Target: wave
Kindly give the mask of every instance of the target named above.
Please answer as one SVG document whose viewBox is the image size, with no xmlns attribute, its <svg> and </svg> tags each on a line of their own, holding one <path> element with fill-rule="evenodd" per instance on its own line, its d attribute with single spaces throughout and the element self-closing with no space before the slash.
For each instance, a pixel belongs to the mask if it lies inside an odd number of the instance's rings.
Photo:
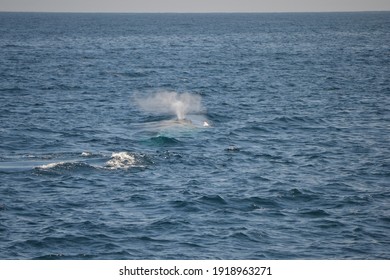
<svg viewBox="0 0 390 280">
<path fill-rule="evenodd" d="M 301 125 L 325 125 L 327 121 L 322 118 L 316 118 L 308 116 L 277 116 L 270 120 L 271 121 L 264 123 L 267 124 L 276 124 Z"/>
<path fill-rule="evenodd" d="M 3 94 L 10 93 L 15 93 L 26 92 L 26 89 L 22 88 L 18 86 L 13 86 L 15 87 L 1 88 L 0 87 L 0 92 L 5 93 Z"/>
<path fill-rule="evenodd" d="M 66 162 L 57 162 L 55 163 L 51 163 L 44 165 L 42 165 L 35 168 L 39 169 L 50 169 L 55 168 L 62 165 L 66 164 Z"/>
<path fill-rule="evenodd" d="M 130 78 L 141 78 L 149 76 L 155 73 L 155 71 L 126 71 L 124 72 L 119 72 L 111 73 L 115 76 L 120 77 L 120 76 Z"/>
<path fill-rule="evenodd" d="M 78 169 L 78 170 L 88 168 L 96 168 L 93 166 L 88 164 L 88 163 L 76 161 L 60 161 L 62 162 L 57 162 L 41 165 L 34 168 L 43 171 L 47 170 L 54 171 L 63 171 L 65 170 L 70 171 Z"/>
<path fill-rule="evenodd" d="M 87 169 L 102 170 L 102 169 L 111 170 L 121 169 L 126 170 L 135 167 L 144 167 L 150 162 L 145 155 L 141 154 L 127 152 L 123 151 L 124 152 L 113 152 L 107 160 L 107 155 L 97 154 L 90 152 L 82 152 L 80 156 L 85 159 L 71 160 L 62 160 L 60 161 L 47 163 L 34 167 L 35 170 L 44 171 L 49 171 L 62 173 L 63 172 L 75 171 L 79 171 Z"/>
</svg>

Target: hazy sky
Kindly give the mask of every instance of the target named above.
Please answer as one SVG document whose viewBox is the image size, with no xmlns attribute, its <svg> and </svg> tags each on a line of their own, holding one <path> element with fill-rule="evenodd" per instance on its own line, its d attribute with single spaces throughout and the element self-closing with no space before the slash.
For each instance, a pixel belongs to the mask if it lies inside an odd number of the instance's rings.
<svg viewBox="0 0 390 280">
<path fill-rule="evenodd" d="M 390 0 L 0 0 L 0 11 L 51 11 L 74 12 L 297 12 L 320 11 L 390 11 Z"/>
</svg>

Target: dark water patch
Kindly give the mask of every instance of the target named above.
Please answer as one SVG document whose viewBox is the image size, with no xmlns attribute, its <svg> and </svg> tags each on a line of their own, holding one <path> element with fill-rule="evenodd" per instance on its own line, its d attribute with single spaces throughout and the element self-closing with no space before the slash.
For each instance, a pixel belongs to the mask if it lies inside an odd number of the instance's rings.
<svg viewBox="0 0 390 280">
<path fill-rule="evenodd" d="M 235 240 L 236 239 L 239 243 L 243 242 L 244 243 L 254 244 L 262 242 L 265 242 L 269 240 L 267 234 L 257 231 L 238 231 L 233 233 L 227 238 Z"/>
<path fill-rule="evenodd" d="M 180 209 L 180 211 L 191 212 L 199 212 L 203 209 L 196 205 L 194 201 L 190 201 L 174 200 L 176 201 L 172 201 L 171 204 L 174 208 Z"/>
<path fill-rule="evenodd" d="M 158 136 L 154 137 L 151 137 L 146 143 L 152 146 L 162 147 L 169 146 L 175 146 L 180 144 L 181 142 L 175 138 L 174 137 L 162 136 Z"/>
<path fill-rule="evenodd" d="M 305 191 L 300 189 L 295 188 L 288 190 L 276 191 L 278 193 L 278 197 L 283 201 L 310 202 L 321 199 L 320 198 L 320 196 L 310 191 Z M 272 192 L 276 192 L 274 191 L 272 191 Z"/>
<path fill-rule="evenodd" d="M 239 152 L 240 150 L 240 148 L 234 145 L 230 145 L 230 146 L 224 149 L 225 151 L 230 152 Z"/>
<path fill-rule="evenodd" d="M 225 201 L 224 197 L 223 199 L 220 195 L 204 195 L 198 199 L 198 203 L 199 202 L 206 205 L 213 206 L 218 206 L 216 207 L 229 204 Z"/>
<path fill-rule="evenodd" d="M 188 247 L 188 248 L 196 250 L 199 249 L 203 249 L 203 246 L 201 244 L 189 242 L 182 242 L 178 244 L 181 246 Z"/>
<path fill-rule="evenodd" d="M 3 94 L 8 94 L 6 93 L 15 94 L 19 94 L 26 91 L 26 89 L 16 86 L 15 87 L 5 88 L 0 88 L 0 92 Z"/>
<path fill-rule="evenodd" d="M 142 202 L 140 203 L 147 201 L 148 201 L 152 198 L 150 196 L 141 194 L 133 194 L 132 196 L 131 194 L 130 200 L 136 202 Z"/>
<path fill-rule="evenodd" d="M 343 204 L 346 205 L 361 205 L 361 206 L 369 204 L 373 202 L 373 198 L 369 195 L 355 195 L 353 196 L 345 196 L 343 199 Z"/>
<path fill-rule="evenodd" d="M 254 157 L 256 158 L 268 160 L 275 161 L 283 162 L 284 161 L 284 157 L 275 153 L 274 154 L 270 153 L 258 153 L 260 154 L 255 154 Z"/>
<path fill-rule="evenodd" d="M 340 221 L 331 219 L 330 217 L 326 218 L 325 219 L 326 214 L 323 219 L 321 219 L 317 220 L 316 225 L 318 227 L 322 229 L 335 230 L 337 230 L 345 228 L 346 224 Z M 330 216 L 329 214 L 328 216 Z"/>
<path fill-rule="evenodd" d="M 311 218 L 321 218 L 326 217 L 331 215 L 325 211 L 321 209 L 317 209 L 315 210 L 301 210 L 299 213 L 299 215 L 304 216 Z"/>
<path fill-rule="evenodd" d="M 278 209 L 282 208 L 280 206 L 273 197 L 266 198 L 256 197 L 248 197 L 250 198 L 238 199 L 233 199 L 229 200 L 229 204 L 233 205 L 232 206 L 232 207 L 236 207 L 244 211 L 253 211 L 259 209 Z"/>
<path fill-rule="evenodd" d="M 78 248 L 78 244 L 88 244 L 93 247 L 93 239 L 88 238 L 88 237 L 72 235 L 65 235 L 60 237 L 47 237 L 40 239 L 29 239 L 25 241 L 15 243 L 8 248 L 11 252 L 24 252 L 32 250 L 36 252 L 41 252 L 50 251 L 52 255 L 56 255 L 60 257 L 67 254 L 65 252 L 72 248 Z"/>
<path fill-rule="evenodd" d="M 384 223 L 390 225 L 390 214 L 389 216 L 381 217 L 380 218 L 381 221 L 384 222 L 386 222 Z"/>
<path fill-rule="evenodd" d="M 32 260 L 72 260 L 76 259 L 79 260 L 83 260 L 96 259 L 97 256 L 92 254 L 73 254 L 75 255 L 69 254 L 53 253 L 51 254 L 39 256 L 32 258 Z"/>
</svg>

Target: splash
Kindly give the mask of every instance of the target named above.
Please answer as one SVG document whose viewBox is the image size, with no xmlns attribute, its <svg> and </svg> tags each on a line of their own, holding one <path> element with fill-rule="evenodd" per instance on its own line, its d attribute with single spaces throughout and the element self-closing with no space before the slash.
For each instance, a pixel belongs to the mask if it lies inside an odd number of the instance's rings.
<svg viewBox="0 0 390 280">
<path fill-rule="evenodd" d="M 112 153 L 111 159 L 110 160 L 106 162 L 105 167 L 109 169 L 127 169 L 131 167 L 135 166 L 136 162 L 135 156 L 132 154 L 125 152 L 120 152 L 116 153 Z"/>
<path fill-rule="evenodd" d="M 178 120 L 184 120 L 187 114 L 192 113 L 197 113 L 201 112 L 202 108 L 201 103 L 201 96 L 189 93 L 184 93 L 180 94 L 175 92 L 159 92 L 154 95 L 143 99 L 138 99 L 136 100 L 140 108 L 148 112 L 166 114 L 172 114 L 176 115 Z"/>
</svg>

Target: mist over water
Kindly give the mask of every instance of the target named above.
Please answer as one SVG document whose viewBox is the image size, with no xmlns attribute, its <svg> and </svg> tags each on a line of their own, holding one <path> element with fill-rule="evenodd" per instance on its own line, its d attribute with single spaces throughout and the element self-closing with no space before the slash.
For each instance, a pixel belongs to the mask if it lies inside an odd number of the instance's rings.
<svg viewBox="0 0 390 280">
<path fill-rule="evenodd" d="M 147 112 L 155 114 L 171 114 L 176 116 L 178 120 L 184 120 L 187 114 L 192 113 L 199 113 L 202 111 L 201 96 L 199 95 L 188 93 L 179 93 L 171 91 L 165 91 L 161 92 L 158 92 L 150 96 L 143 98 L 136 98 L 136 102 L 141 109 Z"/>
</svg>

